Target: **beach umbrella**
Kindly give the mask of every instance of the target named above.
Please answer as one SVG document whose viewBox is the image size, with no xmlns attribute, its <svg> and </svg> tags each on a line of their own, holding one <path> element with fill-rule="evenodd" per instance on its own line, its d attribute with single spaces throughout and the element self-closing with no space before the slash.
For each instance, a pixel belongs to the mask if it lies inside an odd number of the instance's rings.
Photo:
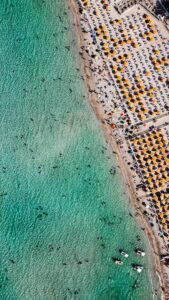
<svg viewBox="0 0 169 300">
<path fill-rule="evenodd" d="M 154 201 L 158 201 L 158 197 L 156 196 L 154 196 L 153 199 Z"/>
<path fill-rule="evenodd" d="M 98 11 L 94 11 L 93 14 L 99 16 L 100 14 L 100 12 Z"/>
<path fill-rule="evenodd" d="M 161 205 L 159 201 L 157 201 L 155 205 L 155 206 L 159 208 L 160 206 L 161 208 Z M 160 215 L 162 215 L 161 219 L 163 216 L 163 214 Z"/>
<path fill-rule="evenodd" d="M 164 205 L 163 208 L 166 212 L 168 208 L 168 205 Z M 169 215 L 169 210 L 168 213 Z"/>
</svg>

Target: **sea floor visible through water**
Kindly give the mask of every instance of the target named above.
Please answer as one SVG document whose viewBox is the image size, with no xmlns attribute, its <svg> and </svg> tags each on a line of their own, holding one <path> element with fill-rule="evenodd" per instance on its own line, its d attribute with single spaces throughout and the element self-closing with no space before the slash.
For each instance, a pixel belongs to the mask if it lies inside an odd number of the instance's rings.
<svg viewBox="0 0 169 300">
<path fill-rule="evenodd" d="M 122 177 L 116 161 L 104 137 L 94 113 L 89 104 L 83 80 L 76 35 L 67 3 L 61 0 L 50 0 L 46 1 L 36 0 L 0 0 L 0 64 L 1 68 L 0 85 L 0 155 L 1 159 L 0 168 L 0 300 L 62 300 L 66 299 L 95 300 L 144 300 L 159 299 L 154 293 L 158 285 L 155 279 L 151 257 L 152 253 L 147 238 L 136 221 Z M 120 258 L 119 251 L 120 247 L 128 252 L 129 257 L 120 268 L 112 262 L 112 257 Z M 142 263 L 145 267 L 144 273 L 138 274 L 132 270 L 131 263 Z M 135 247 L 140 247 L 146 250 L 146 258 L 138 258 L 135 253 Z"/>
</svg>

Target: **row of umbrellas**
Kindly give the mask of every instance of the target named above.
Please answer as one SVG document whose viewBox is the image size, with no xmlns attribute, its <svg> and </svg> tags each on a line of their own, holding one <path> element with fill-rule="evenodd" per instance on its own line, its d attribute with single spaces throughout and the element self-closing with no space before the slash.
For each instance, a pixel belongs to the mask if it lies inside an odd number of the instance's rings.
<svg viewBox="0 0 169 300">
<path fill-rule="evenodd" d="M 145 184 L 152 196 L 152 200 L 157 214 L 158 219 L 164 231 L 164 235 L 169 239 L 168 228 L 169 230 L 169 193 L 168 189 L 169 179 L 169 150 L 168 141 L 164 130 L 157 129 L 150 132 L 147 132 L 132 141 L 133 149 L 136 158 L 141 170 L 143 174 Z"/>
</svg>

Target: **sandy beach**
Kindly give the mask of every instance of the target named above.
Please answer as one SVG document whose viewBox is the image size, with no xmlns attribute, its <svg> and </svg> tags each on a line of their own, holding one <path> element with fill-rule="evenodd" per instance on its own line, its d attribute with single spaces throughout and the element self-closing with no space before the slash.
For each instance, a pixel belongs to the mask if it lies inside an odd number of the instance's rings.
<svg viewBox="0 0 169 300">
<path fill-rule="evenodd" d="M 154 270 L 160 282 L 161 290 L 161 299 L 165 299 L 165 288 L 164 273 L 166 273 L 166 269 L 161 263 L 160 259 L 160 255 L 166 252 L 165 249 L 163 252 L 163 244 L 162 240 L 158 238 L 158 234 L 157 229 L 153 230 L 147 220 L 143 212 L 143 208 L 138 200 L 138 195 L 136 192 L 135 184 L 134 184 L 131 172 L 127 164 L 128 159 L 123 155 L 123 151 L 127 149 L 125 145 L 123 147 L 119 144 L 118 139 L 118 132 L 114 135 L 110 126 L 105 121 L 106 117 L 103 110 L 98 102 L 98 94 L 94 76 L 95 75 L 93 71 L 88 53 L 85 51 L 88 46 L 87 35 L 84 31 L 81 25 L 82 25 L 81 15 L 80 14 L 78 5 L 75 0 L 70 0 L 70 4 L 74 19 L 74 23 L 77 30 L 77 35 L 79 46 L 79 50 L 81 57 L 85 82 L 88 91 L 88 95 L 92 109 L 93 109 L 96 115 L 100 125 L 104 133 L 106 140 L 111 148 L 113 153 L 115 154 L 130 197 L 132 205 L 135 211 L 135 215 L 142 229 L 144 230 L 148 237 L 151 245 L 154 256 L 152 260 L 154 264 Z M 109 76 L 109 72 L 107 70 L 107 76 Z"/>
</svg>

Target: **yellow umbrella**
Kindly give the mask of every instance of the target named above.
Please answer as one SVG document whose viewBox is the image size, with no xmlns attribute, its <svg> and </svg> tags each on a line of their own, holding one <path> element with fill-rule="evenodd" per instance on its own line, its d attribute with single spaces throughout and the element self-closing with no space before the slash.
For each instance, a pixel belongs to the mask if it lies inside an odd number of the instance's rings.
<svg viewBox="0 0 169 300">
<path fill-rule="evenodd" d="M 141 116 L 143 117 L 141 118 L 143 121 L 147 119 L 146 118 L 145 116 Z"/>
<path fill-rule="evenodd" d="M 160 54 L 160 51 L 159 50 L 155 50 L 156 55 L 157 54 Z"/>
</svg>

